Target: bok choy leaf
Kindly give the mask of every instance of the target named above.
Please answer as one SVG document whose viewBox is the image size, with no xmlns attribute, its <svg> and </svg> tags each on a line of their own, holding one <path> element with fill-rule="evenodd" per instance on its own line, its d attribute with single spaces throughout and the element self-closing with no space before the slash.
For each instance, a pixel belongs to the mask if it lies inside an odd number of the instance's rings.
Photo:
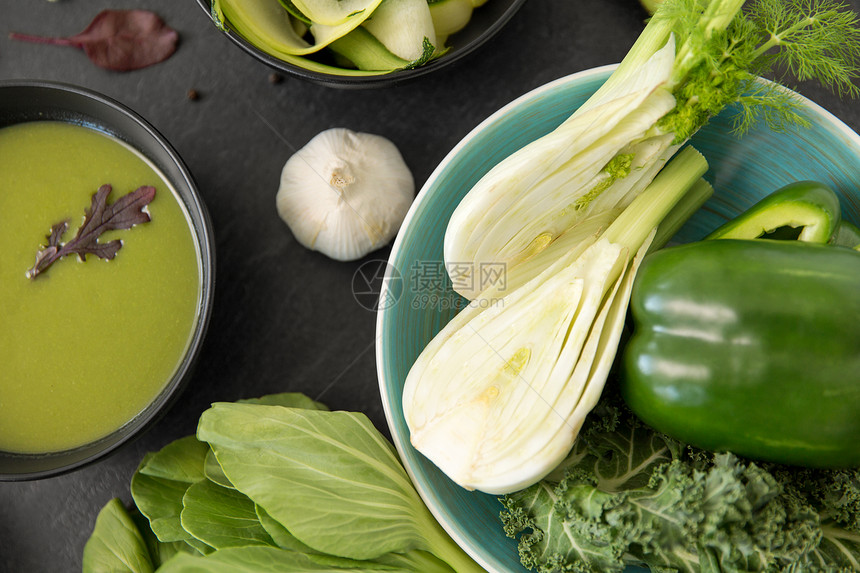
<svg viewBox="0 0 860 573">
<path fill-rule="evenodd" d="M 390 571 L 422 573 L 467 573 L 483 571 L 443 530 L 419 497 L 390 442 L 360 413 L 328 411 L 326 406 L 298 393 L 282 393 L 231 403 L 216 403 L 200 417 L 197 436 L 187 436 L 145 456 L 132 480 L 131 491 L 136 506 L 129 512 L 117 498 L 104 506 L 84 550 L 84 573 L 119 572 L 233 572 Z"/>
</svg>

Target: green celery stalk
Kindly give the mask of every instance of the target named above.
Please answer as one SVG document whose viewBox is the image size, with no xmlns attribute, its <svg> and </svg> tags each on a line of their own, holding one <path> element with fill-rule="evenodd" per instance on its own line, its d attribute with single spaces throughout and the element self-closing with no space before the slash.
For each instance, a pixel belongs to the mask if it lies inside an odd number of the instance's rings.
<svg viewBox="0 0 860 573">
<path fill-rule="evenodd" d="M 667 215 L 658 227 L 656 235 L 649 250 L 654 251 L 664 247 L 688 220 L 713 196 L 714 190 L 711 184 L 700 178 L 688 191 Z"/>
</svg>

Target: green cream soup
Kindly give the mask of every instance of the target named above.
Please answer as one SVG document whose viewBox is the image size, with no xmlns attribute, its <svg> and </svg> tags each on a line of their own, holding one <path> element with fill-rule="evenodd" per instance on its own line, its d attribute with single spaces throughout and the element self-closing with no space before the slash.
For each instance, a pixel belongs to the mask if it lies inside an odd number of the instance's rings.
<svg viewBox="0 0 860 573">
<path fill-rule="evenodd" d="M 42 453 L 69 449 L 98 440 L 126 424 L 156 398 L 176 370 L 189 343 L 197 315 L 201 278 L 196 242 L 186 213 L 163 176 L 135 151 L 119 141 L 94 130 L 75 125 L 48 121 L 23 123 L 0 129 L 0 451 L 27 453 Z M 109 203 L 145 184 L 156 187 L 156 196 L 147 208 L 152 220 L 127 230 L 107 232 L 99 240 L 121 239 L 123 246 L 112 261 L 89 256 L 82 263 L 76 255 L 64 257 L 33 280 L 26 276 L 52 225 L 68 218 L 70 225 L 61 242 L 72 240 L 97 189 L 105 183 L 113 187 Z"/>
</svg>

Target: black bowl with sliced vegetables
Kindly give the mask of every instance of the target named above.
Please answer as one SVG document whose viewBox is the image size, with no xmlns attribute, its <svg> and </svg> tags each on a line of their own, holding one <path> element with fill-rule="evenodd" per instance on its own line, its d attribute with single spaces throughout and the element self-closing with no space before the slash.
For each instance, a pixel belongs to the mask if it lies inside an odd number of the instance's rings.
<svg viewBox="0 0 860 573">
<path fill-rule="evenodd" d="M 0 377 L 3 395 L 0 434 L 0 482 L 43 478 L 76 469 L 119 449 L 157 421 L 187 384 L 208 327 L 214 284 L 214 239 L 210 221 L 191 175 L 179 155 L 152 125 L 122 104 L 93 91 L 71 85 L 37 81 L 0 81 L 0 193 L 4 199 L 0 291 L 4 330 L 0 338 Z"/>
<path fill-rule="evenodd" d="M 379 0 L 353 0 L 349 2 L 324 2 L 316 4 L 275 0 L 197 0 L 199 4 L 218 28 L 239 48 L 269 66 L 288 75 L 332 87 L 347 88 L 366 88 L 385 87 L 423 76 L 455 63 L 478 49 L 499 32 L 526 0 L 411 0 L 383 3 Z"/>
</svg>

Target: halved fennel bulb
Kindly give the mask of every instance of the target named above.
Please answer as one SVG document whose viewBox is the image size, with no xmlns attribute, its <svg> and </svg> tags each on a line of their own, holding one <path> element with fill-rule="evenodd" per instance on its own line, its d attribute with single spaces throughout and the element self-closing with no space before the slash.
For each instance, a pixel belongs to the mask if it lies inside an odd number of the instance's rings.
<svg viewBox="0 0 860 573">
<path fill-rule="evenodd" d="M 408 377 L 403 400 L 420 407 L 410 408 L 407 418 L 413 445 L 461 486 L 495 494 L 507 493 L 529 486 L 557 466 L 567 454 L 590 406 L 586 408 L 601 392 L 588 382 L 603 376 L 611 363 L 600 355 L 613 354 L 623 321 L 615 320 L 627 307 L 615 301 L 628 299 L 638 257 L 630 264 L 627 249 L 601 238 L 590 247 L 574 263 L 543 281 L 533 281 L 459 327 L 456 318 L 421 356 Z M 423 376 L 438 373 L 453 382 L 440 388 L 437 383 L 421 384 Z M 451 372 L 451 364 L 458 364 L 457 372 Z"/>
<path fill-rule="evenodd" d="M 665 134 L 654 128 L 656 121 L 674 108 L 676 100 L 664 86 L 670 82 L 675 51 L 672 39 L 636 70 L 630 73 L 627 81 L 604 90 L 598 99 L 593 98 L 552 132 L 523 147 L 491 169 L 467 194 L 452 214 L 444 239 L 444 259 L 450 265 L 455 263 L 462 269 L 480 269 L 486 264 L 505 264 L 508 270 L 538 253 L 587 217 L 616 208 L 623 209 L 643 190 L 678 148 L 672 134 Z M 457 280 L 454 288 L 469 300 L 473 299 L 487 286 L 476 280 Z"/>
<path fill-rule="evenodd" d="M 618 345 L 632 285 L 640 261 L 649 248 L 658 225 L 708 168 L 703 156 L 688 146 L 660 172 L 650 185 L 622 211 L 609 210 L 587 217 L 567 236 L 513 269 L 513 281 L 498 281 L 482 292 L 429 343 L 411 368 L 404 385 L 403 409 L 413 445 L 460 486 L 493 494 L 511 493 L 537 482 L 556 467 L 568 453 L 585 418 L 599 398 Z"/>
</svg>

